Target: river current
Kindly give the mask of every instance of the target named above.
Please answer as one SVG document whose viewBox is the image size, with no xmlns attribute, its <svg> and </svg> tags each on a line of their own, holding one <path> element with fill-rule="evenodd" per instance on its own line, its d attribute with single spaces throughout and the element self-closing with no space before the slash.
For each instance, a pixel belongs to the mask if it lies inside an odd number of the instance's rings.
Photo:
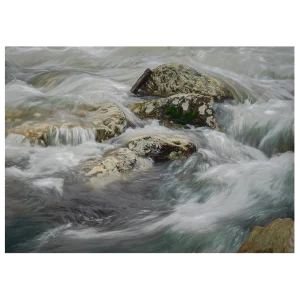
<svg viewBox="0 0 300 300">
<path fill-rule="evenodd" d="M 20 135 L 10 134 L 5 137 L 5 252 L 236 252 L 248 236 L 254 226 L 264 226 L 276 218 L 294 218 L 294 48 L 253 47 L 237 48 L 194 48 L 160 47 L 138 48 L 134 47 L 116 48 L 104 47 L 50 48 L 7 47 L 5 53 L 5 110 L 13 108 L 27 109 L 32 108 L 55 110 L 62 106 L 74 107 L 79 104 L 90 104 L 112 102 L 118 105 L 124 113 L 132 126 L 119 136 L 101 143 L 94 142 L 94 133 L 85 129 L 77 128 L 66 134 L 65 143 L 55 139 L 49 147 L 30 146 Z M 162 126 L 157 120 L 141 121 L 128 110 L 128 104 L 142 100 L 129 92 L 131 87 L 145 70 L 168 62 L 176 62 L 188 65 L 200 72 L 230 83 L 235 88 L 239 101 L 235 103 L 228 102 L 215 104 L 216 118 L 223 129 L 222 133 L 208 128 L 191 126 L 187 129 L 173 129 Z M 145 159 L 141 167 L 132 174 L 90 186 L 83 184 L 76 167 L 85 159 L 100 156 L 108 149 L 122 147 L 128 139 L 145 133 L 157 133 L 167 136 L 174 133 L 187 137 L 196 143 L 198 151 L 186 159 L 156 163 Z M 48 80 L 46 85 L 35 86 L 31 83 L 37 75 L 46 75 Z"/>
</svg>

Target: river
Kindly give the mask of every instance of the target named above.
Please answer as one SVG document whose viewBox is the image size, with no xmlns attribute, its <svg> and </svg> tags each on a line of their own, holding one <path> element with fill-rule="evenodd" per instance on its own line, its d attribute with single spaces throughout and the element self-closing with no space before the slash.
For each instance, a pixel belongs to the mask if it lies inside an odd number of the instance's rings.
<svg viewBox="0 0 300 300">
<path fill-rule="evenodd" d="M 9 134 L 5 141 L 5 242 L 6 252 L 219 252 L 236 252 L 255 226 L 263 226 L 277 218 L 294 217 L 294 49 L 269 47 L 221 48 L 151 47 L 147 48 L 73 47 L 39 48 L 7 47 L 5 53 L 5 108 L 34 108 L 55 110 L 62 106 L 74 107 L 81 103 L 92 104 L 112 101 L 120 107 L 132 125 L 120 136 L 101 143 L 95 142 L 93 132 L 78 129 L 65 139 L 65 144 L 55 140 L 50 147 L 32 147 L 17 135 Z M 215 104 L 216 118 L 224 130 L 220 132 L 207 128 L 172 129 L 163 127 L 156 120 L 142 121 L 129 112 L 128 104 L 139 101 L 138 97 L 130 93 L 130 89 L 146 68 L 152 69 L 163 63 L 176 62 L 188 65 L 199 71 L 229 82 L 235 87 L 240 101 L 234 104 L 228 102 Z M 188 137 L 196 143 L 198 151 L 186 159 L 156 163 L 149 161 L 130 178 L 112 181 L 102 186 L 90 187 L 83 184 L 76 168 L 84 159 L 101 155 L 108 149 L 122 146 L 127 139 L 145 133 L 158 133 L 167 135 L 175 132 Z M 33 86 L 33 78 L 47 73 L 48 85 Z"/>
</svg>

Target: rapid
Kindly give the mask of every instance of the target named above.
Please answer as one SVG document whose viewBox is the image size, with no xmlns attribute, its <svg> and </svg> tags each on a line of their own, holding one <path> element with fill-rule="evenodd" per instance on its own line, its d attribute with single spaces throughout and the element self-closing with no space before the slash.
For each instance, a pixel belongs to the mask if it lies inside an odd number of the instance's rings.
<svg viewBox="0 0 300 300">
<path fill-rule="evenodd" d="M 55 111 L 57 119 L 68 118 L 68 110 L 79 104 L 115 103 L 124 113 L 131 126 L 121 135 L 100 143 L 96 142 L 94 132 L 88 128 L 78 127 L 70 129 L 62 128 L 51 135 L 50 147 L 31 146 L 20 134 L 8 134 L 5 140 L 5 242 L 6 252 L 228 252 L 236 252 L 255 226 L 264 226 L 276 218 L 294 218 L 294 49 L 266 47 L 225 48 L 151 47 L 144 48 L 130 47 L 121 48 L 101 47 L 7 47 L 5 53 L 5 109 L 32 109 L 36 108 Z M 128 109 L 129 104 L 140 101 L 139 97 L 130 93 L 130 89 L 146 68 L 153 68 L 168 62 L 178 62 L 210 75 L 233 86 L 239 99 L 237 103 L 215 103 L 216 118 L 224 131 L 216 131 L 206 127 L 191 127 L 186 129 L 166 128 L 156 120 L 141 120 Z M 138 168 L 131 174 L 86 185 L 77 167 L 85 159 L 103 155 L 108 149 L 122 147 L 130 138 L 149 133 L 157 133 L 163 136 L 174 134 L 187 137 L 197 144 L 197 152 L 185 159 L 155 163 L 149 159 L 140 159 Z M 43 77 L 46 84 L 40 86 L 33 83 L 37 77 Z M 61 107 L 68 108 L 60 112 Z"/>
</svg>

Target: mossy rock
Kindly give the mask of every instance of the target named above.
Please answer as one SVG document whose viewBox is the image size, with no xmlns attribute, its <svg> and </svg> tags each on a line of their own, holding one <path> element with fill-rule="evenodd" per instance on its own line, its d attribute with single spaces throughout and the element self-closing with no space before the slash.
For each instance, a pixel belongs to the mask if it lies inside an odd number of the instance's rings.
<svg viewBox="0 0 300 300">
<path fill-rule="evenodd" d="M 147 80 L 140 89 L 141 92 L 146 95 L 159 96 L 166 97 L 177 94 L 182 93 L 188 94 L 189 93 L 197 94 L 212 98 L 216 101 L 222 101 L 225 99 L 233 99 L 232 93 L 222 84 L 217 80 L 207 75 L 201 74 L 192 68 L 191 67 L 176 63 L 170 63 L 156 67 L 158 68 L 153 69 L 151 74 Z"/>
<path fill-rule="evenodd" d="M 213 106 L 214 102 L 213 98 L 195 94 L 178 94 L 165 98 L 135 103 L 130 106 L 132 112 L 142 119 L 157 119 L 162 121 L 166 126 L 178 125 L 182 126 L 188 124 L 196 126 L 208 126 L 219 131 L 219 127 L 215 119 Z"/>
<path fill-rule="evenodd" d="M 250 235 L 238 251 L 240 253 L 294 253 L 294 221 L 289 218 L 284 219 L 277 219 L 269 223 L 267 226 L 263 227 L 255 226 Z"/>
</svg>

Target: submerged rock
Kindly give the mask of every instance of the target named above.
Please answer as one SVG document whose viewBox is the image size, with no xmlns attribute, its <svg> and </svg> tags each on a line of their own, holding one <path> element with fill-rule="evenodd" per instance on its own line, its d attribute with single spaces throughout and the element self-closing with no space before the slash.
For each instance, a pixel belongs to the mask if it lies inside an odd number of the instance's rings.
<svg viewBox="0 0 300 300">
<path fill-rule="evenodd" d="M 172 137 L 165 138 L 158 136 L 143 136 L 131 140 L 128 144 L 128 148 L 138 155 L 144 157 L 149 157 L 156 161 L 172 160 L 189 156 L 196 151 L 196 144 L 184 138 Z"/>
<path fill-rule="evenodd" d="M 57 86 L 61 83 L 67 78 L 68 74 L 68 72 L 54 71 L 49 71 L 51 72 L 47 72 L 39 74 L 34 77 L 30 80 L 29 84 L 37 88 L 42 88 L 46 91 L 51 89 Z"/>
<path fill-rule="evenodd" d="M 152 118 L 164 121 L 166 125 L 178 124 L 182 125 L 187 124 L 198 126 L 208 126 L 214 129 L 219 129 L 214 116 L 214 109 L 213 111 L 214 100 L 210 97 L 203 96 L 196 94 L 179 94 L 166 98 L 135 103 L 130 106 L 131 111 L 142 119 Z"/>
<path fill-rule="evenodd" d="M 86 176 L 98 176 L 106 174 L 117 173 L 123 173 L 132 170 L 137 160 L 137 156 L 133 152 L 127 148 L 120 148 L 116 149 L 110 150 L 105 153 L 103 157 L 89 160 L 84 163 L 84 171 Z"/>
<path fill-rule="evenodd" d="M 13 122 L 18 122 L 24 120 L 30 119 L 34 120 L 38 120 L 39 117 L 43 116 L 43 120 L 44 119 L 52 114 L 51 110 L 43 108 L 41 108 L 31 107 L 27 108 L 7 107 L 5 110 L 5 121 L 6 125 L 8 125 Z"/>
<path fill-rule="evenodd" d="M 250 235 L 238 251 L 240 253 L 294 253 L 294 221 L 289 218 L 285 219 L 277 219 L 273 221 L 264 227 L 256 226 L 252 231 Z"/>
<path fill-rule="evenodd" d="M 142 93 L 147 95 L 167 97 L 173 95 L 181 93 L 190 93 L 199 94 L 206 97 L 211 97 L 218 102 L 228 98 L 233 99 L 232 93 L 222 84 L 217 80 L 207 75 L 201 74 L 192 68 L 178 63 L 170 63 L 156 67 L 158 68 L 153 69 L 150 75 L 140 89 Z"/>
<path fill-rule="evenodd" d="M 112 103 L 103 103 L 96 105 L 89 105 L 83 104 L 78 106 L 75 111 L 70 111 L 62 109 L 59 113 L 58 110 L 50 114 L 49 111 L 43 110 L 35 111 L 32 109 L 25 112 L 20 111 L 15 115 L 10 111 L 7 118 L 6 135 L 13 133 L 22 135 L 29 139 L 32 144 L 41 144 L 47 146 L 59 143 L 66 144 L 70 143 L 77 144 L 85 140 L 94 139 L 99 142 L 102 142 L 116 136 L 120 135 L 127 127 L 127 122 L 125 116 L 118 106 Z M 13 120 L 11 115 L 18 118 Z M 12 121 L 14 123 L 7 124 Z"/>
</svg>

